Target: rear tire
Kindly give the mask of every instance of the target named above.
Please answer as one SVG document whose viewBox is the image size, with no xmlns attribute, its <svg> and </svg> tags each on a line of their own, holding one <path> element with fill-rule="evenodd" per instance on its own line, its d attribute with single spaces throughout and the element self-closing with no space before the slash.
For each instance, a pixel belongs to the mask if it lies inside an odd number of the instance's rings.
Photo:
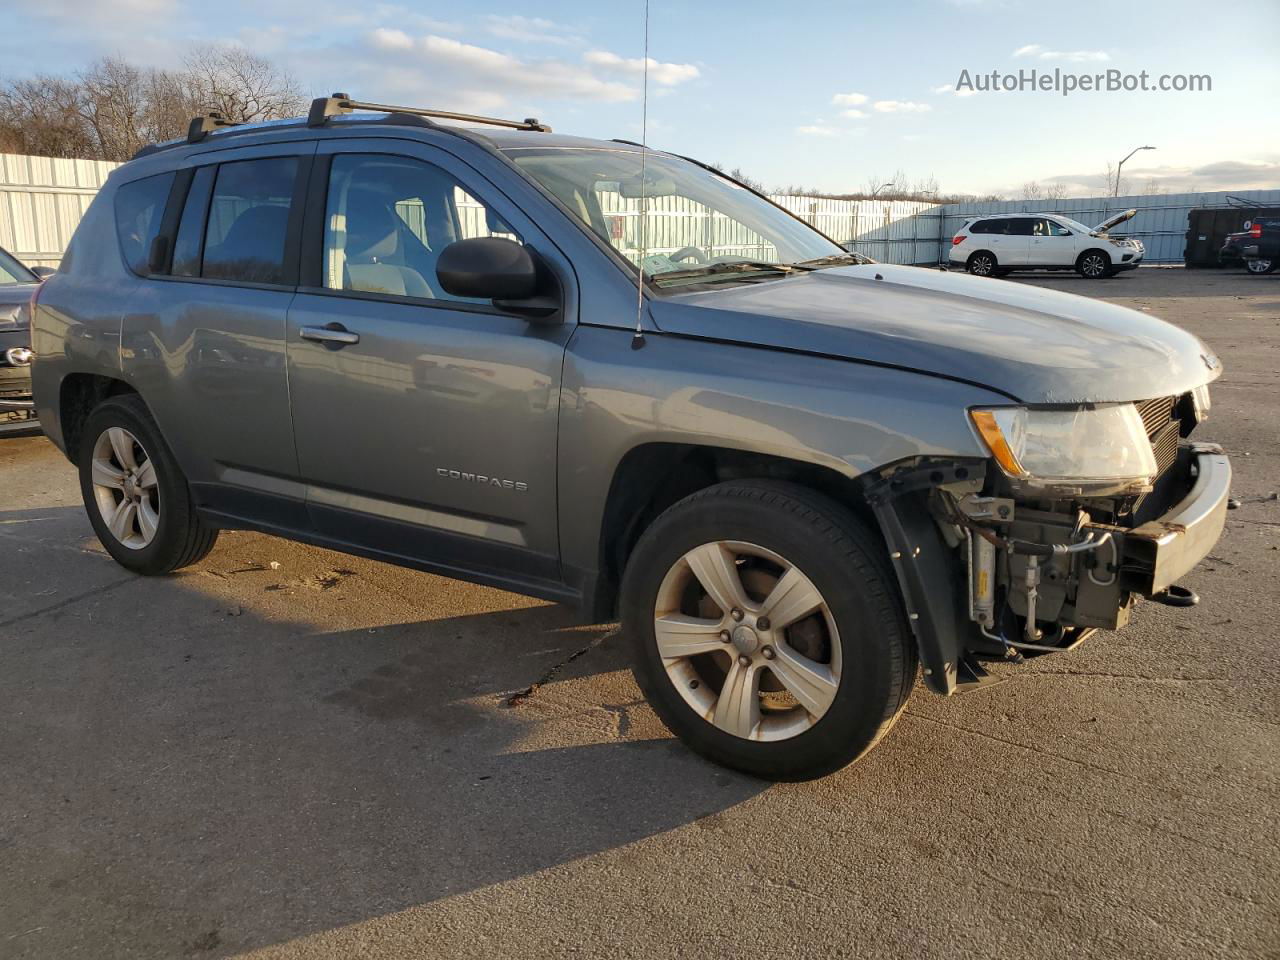
<svg viewBox="0 0 1280 960">
<path fill-rule="evenodd" d="M 988 277 L 996 275 L 1000 268 L 996 256 L 989 251 L 982 250 L 976 252 L 970 256 L 966 262 L 966 269 L 971 275 Z"/>
<path fill-rule="evenodd" d="M 796 781 L 825 776 L 864 755 L 888 732 L 905 706 L 917 669 L 916 649 L 882 542 L 850 511 L 827 497 L 797 485 L 764 481 L 721 483 L 691 495 L 666 511 L 644 532 L 627 565 L 622 590 L 623 625 L 632 647 L 635 678 L 658 716 L 686 745 L 714 762 L 769 780 Z M 743 606 L 713 598 L 739 597 Z"/>
<path fill-rule="evenodd" d="M 77 463 L 85 508 L 97 536 L 109 554 L 124 567 L 144 575 L 165 574 L 200 561 L 212 548 L 219 532 L 196 514 L 188 484 L 145 404 L 136 394 L 109 398 L 94 409 L 84 425 Z"/>
<path fill-rule="evenodd" d="M 1248 273 L 1255 275 L 1264 275 L 1273 272 L 1277 266 L 1277 260 L 1266 258 L 1256 258 L 1244 261 L 1245 267 Z"/>
</svg>

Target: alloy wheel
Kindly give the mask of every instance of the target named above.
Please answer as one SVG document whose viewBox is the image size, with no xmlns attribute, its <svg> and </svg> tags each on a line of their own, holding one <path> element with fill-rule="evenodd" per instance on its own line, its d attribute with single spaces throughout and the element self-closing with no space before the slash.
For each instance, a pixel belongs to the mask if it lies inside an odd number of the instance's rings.
<svg viewBox="0 0 1280 960">
<path fill-rule="evenodd" d="M 786 740 L 806 732 L 823 717 L 836 697 L 841 675 L 841 644 L 834 618 L 822 594 L 800 569 L 766 547 L 738 541 L 714 541 L 689 550 L 669 569 L 658 591 L 654 614 L 655 642 L 668 678 L 695 713 L 727 734 L 754 741 Z"/>
<path fill-rule="evenodd" d="M 1081 266 L 1081 270 L 1084 275 L 1091 278 L 1101 277 L 1106 271 L 1107 265 L 1104 257 L 1100 254 L 1092 254 L 1085 257 L 1082 261 Z"/>
<path fill-rule="evenodd" d="M 1272 270 L 1273 262 L 1271 259 L 1253 259 L 1245 261 L 1247 270 L 1252 273 L 1257 274 L 1263 274 L 1268 273 Z"/>
<path fill-rule="evenodd" d="M 91 470 L 94 497 L 102 519 L 115 539 L 128 548 L 138 550 L 145 548 L 154 540 L 159 524 L 161 507 L 155 463 L 134 435 L 122 427 L 110 427 L 99 436 L 93 448 Z"/>
<path fill-rule="evenodd" d="M 983 276 L 988 276 L 993 272 L 994 266 L 992 258 L 986 255 L 976 255 L 970 263 L 970 270 L 974 275 Z"/>
</svg>

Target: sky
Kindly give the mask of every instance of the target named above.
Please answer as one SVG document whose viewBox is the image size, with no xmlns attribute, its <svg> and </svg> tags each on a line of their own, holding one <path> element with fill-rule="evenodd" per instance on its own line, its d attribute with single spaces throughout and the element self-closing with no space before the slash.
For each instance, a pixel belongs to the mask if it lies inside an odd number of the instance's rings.
<svg viewBox="0 0 1280 960">
<path fill-rule="evenodd" d="M 1164 0 L 1157 4 L 1076 0 L 1069 4 L 1013 0 L 920 0 L 913 2 L 698 3 L 650 0 L 647 140 L 651 145 L 744 171 L 770 188 L 791 183 L 833 192 L 858 190 L 901 173 L 912 183 L 933 177 L 942 192 L 1017 196 L 1026 182 L 1062 182 L 1071 196 L 1101 193 L 1107 164 L 1146 144 L 1125 166 L 1125 192 L 1144 192 L 1152 185 L 1172 192 L 1280 188 L 1280 0 L 1262 0 L 1247 6 Z M 267 56 L 289 70 L 312 96 L 340 90 L 361 99 L 515 117 L 536 116 L 566 134 L 637 139 L 642 136 L 644 0 L 508 2 L 333 3 L 328 0 L 22 0 L 0 0 L 1 23 L 32 25 L 0 34 L 0 76 L 76 71 L 102 55 L 119 55 L 141 65 L 173 67 L 195 43 L 236 43 Z M 1208 74 L 1213 89 L 1199 92 L 980 92 L 956 89 L 961 77 L 1032 70 L 1090 75 L 1112 69 L 1128 74 Z"/>
</svg>

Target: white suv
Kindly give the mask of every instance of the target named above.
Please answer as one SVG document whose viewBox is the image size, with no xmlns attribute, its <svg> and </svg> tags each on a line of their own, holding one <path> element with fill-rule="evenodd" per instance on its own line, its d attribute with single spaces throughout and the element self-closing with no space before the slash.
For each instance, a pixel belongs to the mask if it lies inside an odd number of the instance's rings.
<svg viewBox="0 0 1280 960">
<path fill-rule="evenodd" d="M 1091 228 L 1060 214 L 1002 214 L 971 218 L 953 238 L 949 258 L 951 264 L 963 267 L 973 274 L 983 276 L 1004 276 L 1014 270 L 1040 269 L 1055 270 L 1073 269 L 1089 280 L 1109 277 L 1120 271 L 1136 268 L 1143 259 L 1145 248 L 1138 239 L 1108 236 L 1109 229 L 1132 218 L 1137 210 L 1129 209 Z"/>
</svg>

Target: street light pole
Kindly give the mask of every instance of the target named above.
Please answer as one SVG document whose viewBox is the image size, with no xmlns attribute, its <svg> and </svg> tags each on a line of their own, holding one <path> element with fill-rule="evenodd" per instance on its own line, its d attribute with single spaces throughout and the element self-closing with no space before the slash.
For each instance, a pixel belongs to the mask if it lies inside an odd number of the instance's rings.
<svg viewBox="0 0 1280 960">
<path fill-rule="evenodd" d="M 874 189 L 871 195 L 871 199 L 875 199 L 880 191 L 887 187 L 894 186 L 894 182 L 887 182 Z"/>
<path fill-rule="evenodd" d="M 1118 196 L 1121 179 L 1121 173 L 1124 163 L 1140 150 L 1153 150 L 1157 148 L 1150 146 L 1140 146 L 1132 151 L 1123 159 L 1118 162 L 1115 178 L 1113 196 Z"/>
</svg>

